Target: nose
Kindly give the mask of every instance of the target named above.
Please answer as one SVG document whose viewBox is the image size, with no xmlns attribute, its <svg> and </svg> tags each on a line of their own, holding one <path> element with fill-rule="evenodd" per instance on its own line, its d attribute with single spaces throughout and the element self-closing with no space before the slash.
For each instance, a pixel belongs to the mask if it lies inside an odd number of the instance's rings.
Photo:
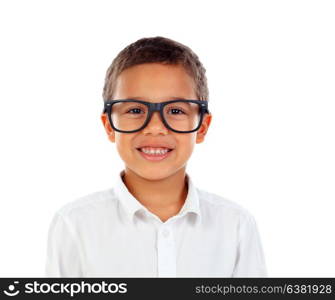
<svg viewBox="0 0 335 300">
<path fill-rule="evenodd" d="M 168 131 L 163 122 L 161 119 L 160 113 L 158 111 L 154 111 L 151 117 L 151 119 L 147 125 L 143 130 L 144 135 L 145 134 L 150 133 L 155 134 L 162 133 L 166 134 Z"/>
</svg>

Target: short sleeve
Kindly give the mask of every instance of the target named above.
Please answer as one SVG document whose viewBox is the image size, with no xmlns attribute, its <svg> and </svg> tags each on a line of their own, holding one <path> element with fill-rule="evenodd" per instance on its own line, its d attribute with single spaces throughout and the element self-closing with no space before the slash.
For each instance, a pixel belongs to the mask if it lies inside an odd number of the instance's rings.
<svg viewBox="0 0 335 300">
<path fill-rule="evenodd" d="M 81 254 L 75 233 L 70 223 L 66 218 L 66 217 L 57 212 L 54 216 L 51 222 L 48 233 L 47 250 L 47 257 L 45 267 L 45 271 L 46 277 L 83 277 L 83 273 L 81 261 Z"/>
<path fill-rule="evenodd" d="M 267 277 L 267 270 L 264 255 L 263 248 L 261 243 L 260 236 L 256 222 L 254 218 L 251 214 L 247 212 L 241 216 L 239 230 L 239 240 L 237 252 L 237 256 L 234 271 L 232 277 Z"/>
</svg>

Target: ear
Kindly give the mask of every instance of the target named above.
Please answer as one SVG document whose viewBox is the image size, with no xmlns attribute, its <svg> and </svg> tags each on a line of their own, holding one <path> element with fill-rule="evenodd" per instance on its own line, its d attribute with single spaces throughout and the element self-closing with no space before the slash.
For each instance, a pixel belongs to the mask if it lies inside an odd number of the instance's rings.
<svg viewBox="0 0 335 300">
<path fill-rule="evenodd" d="M 104 127 L 108 136 L 108 139 L 112 142 L 114 143 L 115 141 L 115 132 L 111 126 L 107 115 L 106 113 L 102 113 L 101 115 L 101 119 Z"/>
<path fill-rule="evenodd" d="M 197 130 L 196 143 L 202 143 L 204 140 L 212 119 L 212 115 L 210 114 L 205 114 L 201 125 L 198 131 Z"/>
</svg>

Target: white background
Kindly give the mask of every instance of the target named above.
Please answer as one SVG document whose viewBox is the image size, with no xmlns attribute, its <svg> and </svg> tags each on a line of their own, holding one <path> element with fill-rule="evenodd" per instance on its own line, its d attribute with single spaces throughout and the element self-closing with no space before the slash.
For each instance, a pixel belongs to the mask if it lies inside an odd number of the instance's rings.
<svg viewBox="0 0 335 300">
<path fill-rule="evenodd" d="M 335 161 L 334 157 L 335 103 L 335 1 L 236 1 L 14 1 L 0 1 L 0 152 L 0 277 L 44 276 L 47 232 L 53 213 L 64 204 L 88 193 L 111 187 L 123 164 L 113 144 L 108 141 L 100 119 L 103 102 L 101 96 L 105 73 L 114 58 L 124 47 L 142 37 L 163 36 L 174 39 L 192 48 L 206 68 L 210 93 L 209 107 L 214 117 L 205 143 L 197 144 L 187 170 L 198 187 L 225 197 L 245 207 L 255 216 L 263 243 L 269 275 L 273 277 L 315 277 L 335 276 L 335 217 Z"/>
</svg>

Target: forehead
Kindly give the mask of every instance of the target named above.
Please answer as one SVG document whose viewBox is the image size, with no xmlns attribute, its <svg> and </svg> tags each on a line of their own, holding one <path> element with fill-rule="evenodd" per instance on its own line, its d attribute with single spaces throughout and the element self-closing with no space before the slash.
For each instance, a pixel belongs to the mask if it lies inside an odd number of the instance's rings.
<svg viewBox="0 0 335 300">
<path fill-rule="evenodd" d="M 114 97 L 116 99 L 140 97 L 143 99 L 154 99 L 163 101 L 172 97 L 182 97 L 188 99 L 196 99 L 195 84 L 193 79 L 186 71 L 182 65 L 166 65 L 159 63 L 146 63 L 130 67 L 123 71 L 118 77 L 116 83 Z"/>
</svg>

